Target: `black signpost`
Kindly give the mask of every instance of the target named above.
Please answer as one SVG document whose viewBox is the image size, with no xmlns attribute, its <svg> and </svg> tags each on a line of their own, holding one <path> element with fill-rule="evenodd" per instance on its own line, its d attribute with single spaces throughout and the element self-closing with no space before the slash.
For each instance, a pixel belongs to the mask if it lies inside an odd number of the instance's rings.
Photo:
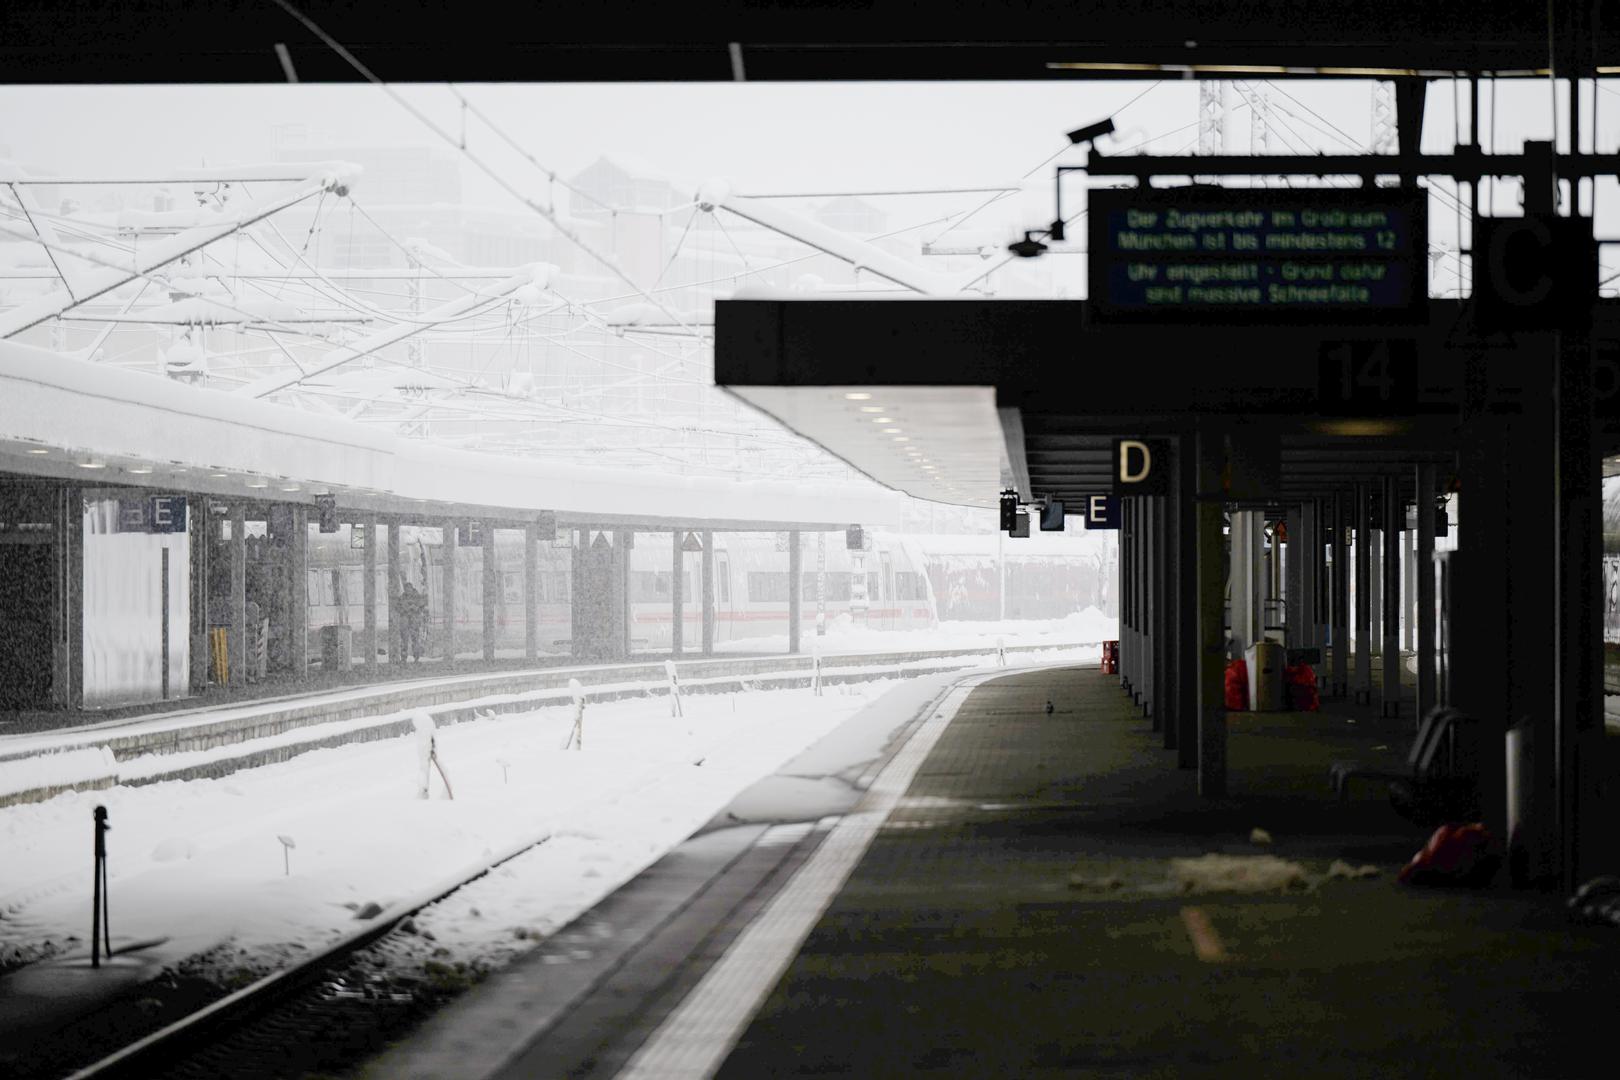
<svg viewBox="0 0 1620 1080">
<path fill-rule="evenodd" d="M 1425 193 L 1399 189 L 1293 189 L 1184 187 L 1171 189 L 1101 189 L 1090 191 L 1089 314 L 1098 323 L 1196 323 L 1393 325 L 1424 322 L 1427 310 Z"/>
</svg>

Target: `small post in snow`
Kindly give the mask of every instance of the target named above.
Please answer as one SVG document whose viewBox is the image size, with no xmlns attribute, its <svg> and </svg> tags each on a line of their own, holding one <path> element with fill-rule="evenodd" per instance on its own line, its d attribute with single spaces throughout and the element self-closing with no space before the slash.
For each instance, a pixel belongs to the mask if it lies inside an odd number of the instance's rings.
<svg viewBox="0 0 1620 1080">
<path fill-rule="evenodd" d="M 677 670 L 673 660 L 665 660 L 665 666 L 669 684 L 669 691 L 671 699 L 671 717 L 677 717 L 683 716 Z"/>
<path fill-rule="evenodd" d="M 453 790 L 436 751 L 436 725 L 430 716 L 420 710 L 411 717 L 417 740 L 420 772 L 419 798 L 430 799 L 431 773 L 436 768 L 446 788 L 447 796 L 453 800 Z"/>
<path fill-rule="evenodd" d="M 105 834 L 111 827 L 107 824 L 108 814 L 105 806 L 97 805 L 93 811 L 94 833 L 93 872 L 94 876 L 92 910 L 92 967 L 99 968 L 103 943 L 109 960 L 112 955 L 108 914 L 109 897 L 106 882 L 106 857 Z"/>
<path fill-rule="evenodd" d="M 582 686 L 577 678 L 569 678 L 569 687 L 575 708 L 573 725 L 569 735 L 563 746 L 565 750 L 571 746 L 578 750 L 583 750 L 583 719 L 585 708 L 585 695 Z"/>
<path fill-rule="evenodd" d="M 294 840 L 289 836 L 282 834 L 278 834 L 278 840 L 283 845 L 284 853 L 284 876 L 290 876 L 290 850 L 296 846 Z"/>
<path fill-rule="evenodd" d="M 821 668 L 822 664 L 820 652 L 820 642 L 817 640 L 812 642 L 812 688 L 814 696 L 822 696 L 821 675 Z"/>
<path fill-rule="evenodd" d="M 1006 662 L 1004 642 L 1004 638 L 998 636 L 997 643 L 997 660 L 998 666 L 1005 667 Z"/>
</svg>

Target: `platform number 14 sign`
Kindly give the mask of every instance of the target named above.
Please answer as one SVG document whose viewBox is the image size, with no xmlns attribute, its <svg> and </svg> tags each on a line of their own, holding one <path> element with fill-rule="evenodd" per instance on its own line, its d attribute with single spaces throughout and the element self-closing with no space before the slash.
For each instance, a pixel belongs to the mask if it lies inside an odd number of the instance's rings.
<svg viewBox="0 0 1620 1080">
<path fill-rule="evenodd" d="M 1324 413 L 1367 415 L 1408 414 L 1415 407 L 1417 386 L 1416 349 L 1411 341 L 1324 341 L 1319 354 L 1319 406 Z"/>
</svg>

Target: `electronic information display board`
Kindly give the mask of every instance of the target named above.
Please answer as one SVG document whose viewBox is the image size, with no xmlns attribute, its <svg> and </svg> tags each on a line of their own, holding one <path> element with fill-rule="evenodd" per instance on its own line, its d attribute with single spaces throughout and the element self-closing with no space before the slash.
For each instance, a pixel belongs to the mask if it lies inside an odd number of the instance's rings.
<svg viewBox="0 0 1620 1080">
<path fill-rule="evenodd" d="M 1089 193 L 1090 318 L 1097 322 L 1268 325 L 1409 324 L 1427 319 L 1427 239 L 1426 192 L 1392 189 L 1289 189 L 1186 187 L 1177 189 L 1093 189 Z"/>
</svg>

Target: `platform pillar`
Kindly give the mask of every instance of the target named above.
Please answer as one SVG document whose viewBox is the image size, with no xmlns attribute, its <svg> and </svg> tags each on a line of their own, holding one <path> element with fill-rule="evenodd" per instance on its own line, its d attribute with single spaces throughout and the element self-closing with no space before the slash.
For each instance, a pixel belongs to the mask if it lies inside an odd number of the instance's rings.
<svg viewBox="0 0 1620 1080">
<path fill-rule="evenodd" d="M 1165 503 L 1171 501 L 1164 495 L 1153 495 L 1148 499 L 1153 530 L 1149 535 L 1149 590 L 1150 598 L 1147 619 L 1153 652 L 1149 662 L 1149 673 L 1152 677 L 1149 694 L 1149 715 L 1153 720 L 1153 731 L 1160 732 L 1165 724 L 1165 717 L 1170 711 L 1170 636 L 1168 624 L 1168 591 L 1165 587 L 1166 568 Z"/>
<path fill-rule="evenodd" d="M 363 536 L 363 580 L 362 585 L 363 607 L 363 665 L 367 676 L 374 676 L 377 668 L 378 622 L 376 580 L 378 515 L 369 513 L 362 518 Z"/>
<path fill-rule="evenodd" d="M 1129 694 L 1131 687 L 1131 664 L 1134 659 L 1134 645 L 1132 631 L 1134 616 L 1133 604 L 1134 592 L 1132 529 L 1133 498 L 1120 496 L 1120 526 L 1118 538 L 1119 589 L 1118 646 L 1119 651 L 1117 677 L 1121 688 Z"/>
<path fill-rule="evenodd" d="M 715 592 L 714 581 L 713 532 L 705 529 L 700 535 L 702 547 L 701 558 L 701 620 L 702 632 L 701 649 L 704 656 L 713 656 L 715 631 Z"/>
<path fill-rule="evenodd" d="M 398 666 L 406 661 L 404 642 L 404 621 L 398 617 L 400 596 L 402 591 L 401 546 L 399 516 L 391 515 L 384 519 L 388 533 L 387 544 L 387 571 L 385 576 L 388 656 L 389 666 Z"/>
<path fill-rule="evenodd" d="M 538 594 L 537 567 L 538 525 L 533 521 L 524 524 L 523 573 L 524 615 L 524 656 L 527 661 L 535 661 L 538 655 Z"/>
<path fill-rule="evenodd" d="M 480 524 L 482 582 L 482 653 L 485 661 L 494 661 L 496 654 L 496 619 L 500 595 L 499 588 L 498 560 L 495 541 L 496 530 L 493 522 L 484 519 Z"/>
<path fill-rule="evenodd" d="M 1384 476 L 1383 481 L 1383 579 L 1382 602 L 1382 716 L 1400 716 L 1402 659 L 1400 647 L 1401 579 L 1400 525 L 1403 518 L 1398 479 L 1393 476 Z"/>
<path fill-rule="evenodd" d="M 1554 520 L 1543 524 L 1543 532 L 1551 530 L 1557 553 L 1556 598 L 1554 755 L 1555 863 L 1563 890 L 1570 891 L 1599 868 L 1602 847 L 1609 840 L 1608 822 L 1596 818 L 1605 739 L 1603 680 L 1603 605 L 1593 599 L 1602 594 L 1602 514 L 1601 465 L 1593 434 L 1592 343 L 1583 325 L 1562 330 L 1557 335 L 1554 428 Z"/>
<path fill-rule="evenodd" d="M 1384 529 L 1373 527 L 1370 523 L 1368 535 L 1367 575 L 1368 581 L 1368 649 L 1371 657 L 1375 660 L 1383 655 L 1382 635 L 1384 599 L 1383 558 L 1382 559 Z M 1382 483 L 1369 484 L 1369 522 L 1375 522 L 1381 512 L 1382 496 Z M 1369 694 L 1372 668 L 1374 664 L 1369 666 Z"/>
<path fill-rule="evenodd" d="M 287 548 L 289 564 L 287 577 L 289 582 L 287 625 L 289 671 L 296 680 L 307 679 L 309 654 L 308 635 L 308 540 L 309 512 L 306 506 L 300 504 L 289 507 L 291 522 Z"/>
<path fill-rule="evenodd" d="M 1434 547 L 1437 512 L 1434 496 L 1435 470 L 1434 464 L 1425 463 L 1415 466 L 1415 489 L 1416 493 L 1414 594 L 1417 614 L 1415 628 L 1417 663 L 1417 716 L 1420 720 L 1437 702 L 1436 667 L 1436 591 L 1434 561 Z"/>
<path fill-rule="evenodd" d="M 1371 605 L 1372 597 L 1370 503 L 1368 484 L 1358 481 L 1354 487 L 1355 569 L 1355 596 L 1353 605 L 1355 666 L 1352 675 L 1355 690 L 1354 699 L 1357 704 L 1371 704 L 1371 640 L 1372 634 Z"/>
<path fill-rule="evenodd" d="M 1197 783 L 1200 796 L 1220 797 L 1226 792 L 1227 736 L 1224 697 L 1225 643 L 1224 614 L 1226 577 L 1223 565 L 1223 492 L 1221 478 L 1224 466 L 1223 439 L 1220 433 L 1206 428 L 1197 433 L 1197 455 L 1198 499 L 1196 517 L 1200 652 Z"/>
<path fill-rule="evenodd" d="M 1174 717 L 1166 724 L 1165 745 L 1176 750 L 1178 768 L 1195 770 L 1198 760 L 1202 642 L 1198 624 L 1199 602 L 1198 578 L 1197 485 L 1196 436 L 1186 432 L 1178 438 L 1174 469 L 1175 493 L 1172 503 L 1171 533 L 1174 573 L 1173 584 L 1175 617 L 1171 624 L 1175 656 Z"/>
<path fill-rule="evenodd" d="M 683 619 L 684 611 L 684 557 L 682 549 L 683 530 L 677 528 L 671 530 L 672 548 L 671 594 L 671 643 L 670 648 L 672 657 L 678 658 L 682 655 L 684 631 Z"/>
<path fill-rule="evenodd" d="M 613 544 L 608 565 L 609 575 L 610 616 L 613 620 L 610 632 L 605 639 L 610 642 L 617 640 L 619 646 L 608 658 L 620 660 L 628 659 L 633 651 L 633 624 L 629 578 L 634 537 L 633 531 L 624 530 L 613 533 Z"/>
<path fill-rule="evenodd" d="M 440 647 L 446 669 L 453 669 L 456 662 L 455 632 L 458 601 L 456 571 L 458 545 L 455 521 L 447 520 L 441 524 L 441 593 L 443 609 Z"/>
<path fill-rule="evenodd" d="M 1330 542 L 1333 563 L 1331 571 L 1332 581 L 1331 593 L 1332 695 L 1342 700 L 1349 692 L 1350 615 L 1349 610 L 1349 547 L 1351 498 L 1346 492 L 1336 492 L 1333 502 L 1332 532 Z"/>
<path fill-rule="evenodd" d="M 228 652 L 229 684 L 235 688 L 246 684 L 246 595 L 245 506 L 240 502 L 234 502 L 229 515 L 231 531 L 230 547 L 229 644 Z"/>
<path fill-rule="evenodd" d="M 800 548 L 800 534 L 797 530 L 789 531 L 788 606 L 788 652 L 795 655 L 800 651 L 802 596 L 802 554 Z M 885 602 L 892 598 L 885 597 Z"/>
<path fill-rule="evenodd" d="M 1285 552 L 1282 595 L 1284 618 L 1284 641 L 1289 648 L 1304 648 L 1308 632 L 1304 621 L 1307 605 L 1303 602 L 1304 560 L 1302 556 L 1304 548 L 1303 508 L 1295 504 L 1286 510 L 1283 521 L 1287 542 L 1278 546 Z"/>
<path fill-rule="evenodd" d="M 1405 615 L 1403 625 L 1403 648 L 1409 652 L 1416 652 L 1417 606 L 1416 602 L 1417 574 L 1416 541 L 1417 528 L 1405 529 L 1402 540 L 1404 567 L 1402 598 Z"/>
<path fill-rule="evenodd" d="M 208 509 L 208 501 L 205 496 L 193 494 L 187 498 L 188 527 L 191 568 L 190 572 L 189 681 L 191 694 L 201 693 L 208 685 L 211 660 L 208 613 L 210 566 L 210 556 L 213 546 L 214 520 Z"/>
</svg>

